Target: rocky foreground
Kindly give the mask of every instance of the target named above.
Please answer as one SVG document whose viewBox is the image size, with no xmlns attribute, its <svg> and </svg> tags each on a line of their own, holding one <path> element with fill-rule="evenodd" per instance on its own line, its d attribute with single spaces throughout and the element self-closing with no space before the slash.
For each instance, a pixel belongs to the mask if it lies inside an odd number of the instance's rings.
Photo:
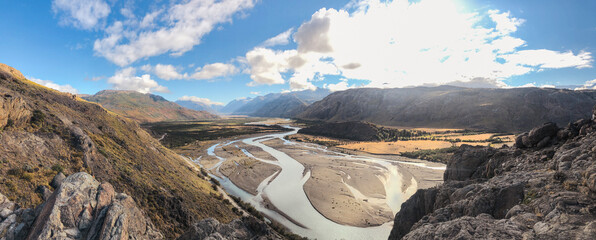
<svg viewBox="0 0 596 240">
<path fill-rule="evenodd" d="M 401 206 L 401 211 L 396 215 L 390 239 L 596 239 L 596 121 L 587 119 L 577 121 L 561 128 L 550 122 L 518 136 L 515 147 L 496 149 L 484 147 L 463 146 L 451 159 L 444 174 L 444 184 L 434 188 L 419 190 Z"/>
<path fill-rule="evenodd" d="M 106 182 L 100 183 L 89 174 L 81 172 L 66 177 L 59 173 L 50 184 L 56 189 L 53 193 L 46 187 L 40 187 L 39 192 L 44 196 L 45 202 L 34 209 L 23 209 L 7 199 L 4 195 L 0 194 L 0 240 L 23 239 L 164 239 L 164 235 L 157 229 L 142 210 L 138 208 L 132 197 L 122 193 L 116 193 L 112 185 Z M 252 217 L 244 217 L 223 225 L 214 219 L 206 219 L 199 222 L 179 238 L 184 240 L 209 238 L 214 239 L 280 239 L 279 235 L 264 223 Z"/>
</svg>

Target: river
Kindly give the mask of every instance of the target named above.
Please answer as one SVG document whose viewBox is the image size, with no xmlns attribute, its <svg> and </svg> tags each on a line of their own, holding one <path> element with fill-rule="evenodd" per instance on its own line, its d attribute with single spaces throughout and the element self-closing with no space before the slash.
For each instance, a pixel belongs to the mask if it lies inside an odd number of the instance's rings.
<svg viewBox="0 0 596 240">
<path fill-rule="evenodd" d="M 249 194 L 232 183 L 229 179 L 219 172 L 219 168 L 226 159 L 215 155 L 215 149 L 224 143 L 217 143 L 208 149 L 208 154 L 217 158 L 219 162 L 209 170 L 216 170 L 211 176 L 217 179 L 228 193 L 234 195 L 251 204 L 269 218 L 282 224 L 295 233 L 309 238 L 324 239 L 387 239 L 393 224 L 389 222 L 379 226 L 369 227 L 358 227 L 339 224 L 327 219 L 316 210 L 308 199 L 303 187 L 310 176 L 310 172 L 303 173 L 305 169 L 303 165 L 285 153 L 270 147 L 260 142 L 277 138 L 283 140 L 288 144 L 300 144 L 307 148 L 314 147 L 303 143 L 285 141 L 285 136 L 297 133 L 300 128 L 288 127 L 294 130 L 289 132 L 272 134 L 239 140 L 246 144 L 259 147 L 278 160 L 274 162 L 256 158 L 258 160 L 277 165 L 281 168 L 280 172 L 272 175 L 260 183 L 256 195 Z M 386 204 L 390 207 L 394 214 L 398 211 L 402 203 L 416 191 L 416 181 L 412 178 L 412 183 L 405 191 L 401 190 L 401 184 L 404 180 L 400 172 L 399 164 L 414 164 L 425 168 L 425 163 L 396 162 L 378 158 L 363 156 L 356 156 L 333 152 L 333 154 L 348 160 L 366 161 L 378 164 L 384 168 L 385 178 Z M 284 215 L 264 207 L 263 195 Z M 322 147 L 318 150 L 330 152 Z M 226 145 L 234 143 L 236 141 L 226 143 Z M 249 152 L 243 151 L 248 156 Z M 438 167 L 427 167 L 435 169 Z M 200 160 L 195 161 L 200 164 Z M 275 179 L 271 180 L 276 175 Z"/>
</svg>

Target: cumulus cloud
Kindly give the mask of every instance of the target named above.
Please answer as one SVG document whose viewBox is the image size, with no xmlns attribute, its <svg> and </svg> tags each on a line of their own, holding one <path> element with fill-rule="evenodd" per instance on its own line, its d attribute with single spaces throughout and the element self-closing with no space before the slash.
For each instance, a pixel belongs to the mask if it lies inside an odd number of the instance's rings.
<svg viewBox="0 0 596 240">
<path fill-rule="evenodd" d="M 178 4 L 174 4 L 162 12 L 158 11 L 149 13 L 143 17 L 142 21 L 131 21 L 127 23 L 117 20 L 106 32 L 106 37 L 94 41 L 94 51 L 99 55 L 104 57 L 118 65 L 124 66 L 141 59 L 168 53 L 174 56 L 179 56 L 190 50 L 196 45 L 200 44 L 202 37 L 213 30 L 217 24 L 231 21 L 232 16 L 236 13 L 254 6 L 254 0 L 225 0 L 217 1 L 189 0 Z M 164 23 L 160 27 L 150 28 L 159 17 Z"/>
<path fill-rule="evenodd" d="M 217 63 L 209 64 L 202 67 L 196 69 L 195 73 L 191 74 L 189 79 L 200 80 L 205 80 L 217 78 L 226 76 L 234 74 L 238 72 L 238 70 L 233 64 Z"/>
<path fill-rule="evenodd" d="M 333 84 L 326 84 L 322 87 L 331 91 L 332 92 L 339 91 L 343 91 L 351 88 L 355 88 L 357 86 L 351 85 L 353 86 L 348 86 L 348 82 L 347 79 L 341 79 L 341 81 L 337 83 Z"/>
<path fill-rule="evenodd" d="M 270 47 L 282 45 L 286 45 L 290 42 L 291 34 L 293 33 L 294 29 L 295 28 L 291 28 L 286 31 L 277 35 L 277 36 L 271 38 L 267 40 L 260 45 L 263 47 Z"/>
<path fill-rule="evenodd" d="M 145 65 L 140 68 L 146 72 L 152 72 L 158 77 L 161 79 L 166 80 L 184 79 L 188 77 L 188 75 L 186 74 L 180 74 L 177 70 L 173 65 L 168 65 L 158 64 L 154 66 L 149 65 Z"/>
<path fill-rule="evenodd" d="M 596 79 L 594 79 L 592 80 L 586 81 L 583 86 L 579 87 L 580 88 L 575 88 L 575 90 L 583 90 L 592 89 L 596 89 Z"/>
<path fill-rule="evenodd" d="M 78 92 L 77 90 L 70 85 L 66 84 L 67 85 L 60 85 L 53 82 L 49 80 L 44 80 L 32 77 L 27 77 L 27 79 L 36 83 L 52 89 L 54 89 L 62 92 L 66 92 L 74 94 L 77 94 Z"/>
<path fill-rule="evenodd" d="M 502 80 L 548 69 L 592 67 L 592 54 L 588 52 L 557 51 L 546 49 L 531 49 L 531 44 L 513 34 L 524 24 L 525 20 L 516 18 L 510 13 L 497 10 L 463 12 L 456 1 L 437 0 L 405 1 L 389 1 L 369 0 L 359 2 L 346 9 L 320 9 L 294 32 L 293 38 L 297 45 L 296 49 L 282 51 L 259 47 L 247 52 L 246 58 L 252 81 L 249 85 L 290 83 L 291 90 L 311 87 L 313 82 L 325 75 L 339 75 L 348 79 L 369 80 L 368 87 L 398 87 L 454 83 L 501 87 L 507 86 Z M 347 86 L 341 82 L 328 86 L 342 88 Z"/>
<path fill-rule="evenodd" d="M 219 102 L 215 102 L 207 98 L 202 98 L 194 96 L 186 96 L 186 95 L 181 97 L 177 100 L 184 101 L 190 101 L 203 104 L 210 106 L 216 105 L 218 106 L 222 106 L 226 104 Z"/>
<path fill-rule="evenodd" d="M 140 76 L 136 76 L 136 69 L 132 67 L 128 67 L 120 70 L 116 72 L 114 76 L 113 76 L 108 79 L 108 83 L 112 84 L 112 87 L 117 90 L 132 90 L 144 93 L 159 92 L 166 93 L 170 91 L 167 88 L 158 84 L 155 80 L 151 79 L 150 74 L 145 74 Z"/>
<path fill-rule="evenodd" d="M 202 67 L 196 68 L 194 73 L 180 73 L 176 67 L 172 65 L 168 65 L 158 64 L 154 66 L 149 65 L 145 65 L 140 68 L 146 72 L 151 72 L 161 79 L 166 80 L 180 80 L 184 79 L 189 80 L 208 80 L 227 76 L 238 73 L 238 69 L 232 64 L 220 63 L 213 63 L 211 64 L 207 64 Z"/>
<path fill-rule="evenodd" d="M 89 30 L 94 28 L 105 18 L 109 15 L 111 10 L 109 5 L 103 0 L 52 0 L 52 11 L 59 16 L 60 23 L 64 25 L 71 25 L 77 28 Z"/>
</svg>

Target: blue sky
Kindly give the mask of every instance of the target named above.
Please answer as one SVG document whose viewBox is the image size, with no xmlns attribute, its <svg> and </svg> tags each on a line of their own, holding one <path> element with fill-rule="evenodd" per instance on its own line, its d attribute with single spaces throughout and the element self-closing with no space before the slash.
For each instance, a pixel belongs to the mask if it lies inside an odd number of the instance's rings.
<svg viewBox="0 0 596 240">
<path fill-rule="evenodd" d="M 596 50 L 596 1 L 497 1 L 431 0 L 405 1 L 231 0 L 138 1 L 130 0 L 55 0 L 50 1 L 1 1 L 0 25 L 4 33 L 0 40 L 0 61 L 21 70 L 28 78 L 59 90 L 90 94 L 105 89 L 125 89 L 156 93 L 172 101 L 184 96 L 195 96 L 197 101 L 223 103 L 239 97 L 249 97 L 275 92 L 321 88 L 340 90 L 355 87 L 396 87 L 449 84 L 480 87 L 555 86 L 594 87 L 596 76 L 592 58 Z"/>
</svg>

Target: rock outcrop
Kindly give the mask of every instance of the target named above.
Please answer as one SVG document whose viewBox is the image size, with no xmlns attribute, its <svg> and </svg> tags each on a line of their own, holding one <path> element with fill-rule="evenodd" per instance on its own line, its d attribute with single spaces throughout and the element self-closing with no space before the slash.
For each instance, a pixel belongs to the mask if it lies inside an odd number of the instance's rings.
<svg viewBox="0 0 596 240">
<path fill-rule="evenodd" d="M 15 204 L 11 202 L 0 194 L 0 240 L 18 239 L 161 239 L 165 237 L 157 230 L 143 211 L 138 208 L 131 197 L 122 193 L 117 194 L 109 183 L 100 183 L 89 174 L 81 172 L 65 178 L 59 186 L 43 204 L 34 209 L 15 209 Z"/>
<path fill-rule="evenodd" d="M 269 240 L 284 239 L 266 224 L 251 216 L 246 216 L 239 219 L 237 219 L 227 224 L 223 224 L 212 218 L 205 219 L 194 224 L 189 231 L 188 231 L 177 239 L 180 240 L 216 239 L 238 239 Z"/>
<path fill-rule="evenodd" d="M 390 239 L 596 239 L 596 121 L 588 119 L 576 121 L 561 129 L 552 123 L 545 124 L 520 135 L 517 139 L 515 147 L 504 147 L 500 149 L 481 147 L 464 146 L 451 158 L 444 176 L 444 184 L 434 188 L 420 190 L 402 205 L 401 210 L 396 216 Z"/>
</svg>

